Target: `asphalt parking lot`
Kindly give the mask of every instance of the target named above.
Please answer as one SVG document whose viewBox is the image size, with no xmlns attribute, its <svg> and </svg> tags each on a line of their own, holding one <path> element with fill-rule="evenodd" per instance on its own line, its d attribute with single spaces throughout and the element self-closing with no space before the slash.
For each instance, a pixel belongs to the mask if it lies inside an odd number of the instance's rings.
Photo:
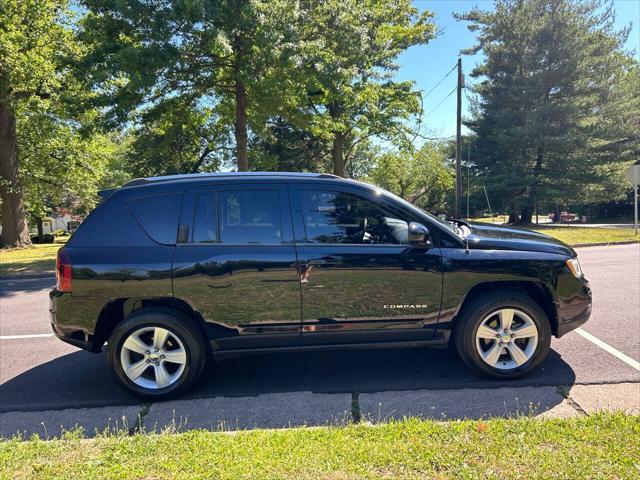
<svg viewBox="0 0 640 480">
<path fill-rule="evenodd" d="M 579 259 L 594 291 L 594 311 L 591 319 L 581 330 L 553 340 L 551 354 L 541 369 L 524 379 L 507 382 L 489 380 L 473 376 L 451 352 L 420 349 L 373 350 L 255 355 L 226 360 L 211 366 L 197 389 L 179 401 L 144 405 L 118 388 L 109 373 L 104 355 L 83 352 L 50 336 L 47 294 L 53 279 L 4 280 L 0 284 L 0 406 L 2 434 L 12 433 L 24 423 L 33 422 L 36 412 L 96 408 L 69 414 L 82 424 L 83 415 L 94 421 L 97 413 L 112 417 L 145 417 L 161 427 L 168 416 L 180 423 L 191 417 L 191 424 L 213 427 L 222 423 L 243 427 L 333 423 L 365 414 L 379 419 L 414 414 L 439 418 L 477 417 L 521 412 L 525 405 L 535 405 L 538 413 L 570 411 L 571 391 L 580 392 L 581 386 L 625 384 L 623 396 L 640 407 L 640 244 L 579 249 Z M 60 423 L 55 413 L 41 414 L 55 424 Z"/>
</svg>

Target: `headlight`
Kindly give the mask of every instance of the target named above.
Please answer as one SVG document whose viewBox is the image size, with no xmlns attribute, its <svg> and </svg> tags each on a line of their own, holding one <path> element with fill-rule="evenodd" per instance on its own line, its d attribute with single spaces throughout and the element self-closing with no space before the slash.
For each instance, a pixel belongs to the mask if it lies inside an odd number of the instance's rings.
<svg viewBox="0 0 640 480">
<path fill-rule="evenodd" d="M 583 273 L 581 269 L 580 264 L 577 257 L 576 257 L 566 260 L 566 264 L 568 268 L 571 272 L 576 278 L 581 278 L 583 277 Z"/>
</svg>

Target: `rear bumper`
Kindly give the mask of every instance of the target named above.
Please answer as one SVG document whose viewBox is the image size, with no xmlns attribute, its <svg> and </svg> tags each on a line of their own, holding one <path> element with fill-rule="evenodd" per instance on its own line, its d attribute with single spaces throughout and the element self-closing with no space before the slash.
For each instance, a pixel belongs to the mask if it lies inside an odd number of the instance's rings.
<svg viewBox="0 0 640 480">
<path fill-rule="evenodd" d="M 93 341 L 93 331 L 89 329 L 84 325 L 74 320 L 75 316 L 70 314 L 66 307 L 71 301 L 71 295 L 54 289 L 49 294 L 49 313 L 52 330 L 56 337 L 65 342 L 72 345 L 85 350 L 96 353 L 101 351 L 101 346 L 97 349 Z"/>
<path fill-rule="evenodd" d="M 557 337 L 559 338 L 584 324 L 590 317 L 592 310 L 592 292 L 587 280 L 583 278 L 578 281 L 579 285 L 575 292 L 569 297 L 560 302 L 558 310 L 558 318 Z"/>
</svg>

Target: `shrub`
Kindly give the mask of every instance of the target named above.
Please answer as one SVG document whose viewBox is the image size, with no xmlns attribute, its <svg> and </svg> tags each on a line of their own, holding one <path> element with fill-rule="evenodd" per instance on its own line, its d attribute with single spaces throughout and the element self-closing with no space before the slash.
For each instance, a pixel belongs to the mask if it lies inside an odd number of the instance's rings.
<svg viewBox="0 0 640 480">
<path fill-rule="evenodd" d="M 31 236 L 31 242 L 35 244 L 39 244 L 41 243 L 45 244 L 50 243 L 54 243 L 55 239 L 55 235 L 47 233 L 42 236 L 42 240 L 41 242 L 38 236 L 39 235 L 35 235 Z"/>
</svg>

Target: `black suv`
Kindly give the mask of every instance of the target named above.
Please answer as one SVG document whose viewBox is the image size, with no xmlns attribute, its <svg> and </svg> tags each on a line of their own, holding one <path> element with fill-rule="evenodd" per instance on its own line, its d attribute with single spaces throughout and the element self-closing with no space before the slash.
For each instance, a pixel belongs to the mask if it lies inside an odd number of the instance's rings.
<svg viewBox="0 0 640 480">
<path fill-rule="evenodd" d="M 181 394 L 198 380 L 207 361 L 251 352 L 413 346 L 446 347 L 451 341 L 464 362 L 475 372 L 499 378 L 517 378 L 538 367 L 548 354 L 552 334 L 559 337 L 583 324 L 591 314 L 591 291 L 572 248 L 540 233 L 456 221 L 446 222 L 377 187 L 323 174 L 231 173 L 159 177 L 133 180 L 121 188 L 104 193 L 105 198 L 57 254 L 57 287 L 49 294 L 52 329 L 61 340 L 93 352 L 100 352 L 106 341 L 108 362 L 119 383 L 132 393 L 152 400 Z"/>
</svg>

